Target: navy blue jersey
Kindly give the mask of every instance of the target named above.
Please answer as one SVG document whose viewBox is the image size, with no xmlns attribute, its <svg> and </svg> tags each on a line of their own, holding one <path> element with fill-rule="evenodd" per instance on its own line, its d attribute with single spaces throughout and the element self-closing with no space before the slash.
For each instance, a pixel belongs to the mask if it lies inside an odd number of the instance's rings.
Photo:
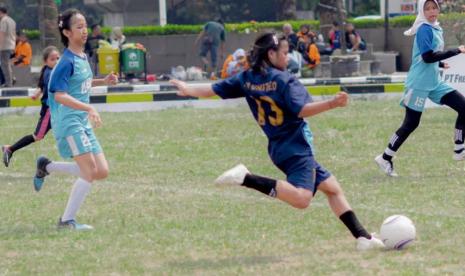
<svg viewBox="0 0 465 276">
<path fill-rule="evenodd" d="M 304 105 L 313 101 L 308 92 L 302 84 L 289 73 L 272 68 L 269 68 L 266 74 L 255 73 L 251 70 L 247 70 L 221 82 L 215 83 L 212 87 L 214 92 L 223 99 L 245 97 L 252 113 L 254 117 L 267 136 L 269 141 L 268 148 L 269 155 L 275 164 L 278 164 L 293 156 L 313 156 L 312 145 L 312 134 L 305 120 L 297 117 Z"/>
<path fill-rule="evenodd" d="M 43 74 L 43 81 L 38 85 L 42 92 L 42 96 L 41 101 L 42 105 L 48 106 L 48 102 L 47 104 L 48 98 L 48 86 L 50 78 L 51 72 L 52 72 L 52 68 L 45 66 L 45 68 Z"/>
</svg>

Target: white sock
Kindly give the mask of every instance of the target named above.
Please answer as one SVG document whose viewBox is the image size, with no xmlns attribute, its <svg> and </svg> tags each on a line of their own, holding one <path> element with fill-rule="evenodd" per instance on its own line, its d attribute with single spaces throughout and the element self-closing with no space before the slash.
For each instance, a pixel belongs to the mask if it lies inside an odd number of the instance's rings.
<svg viewBox="0 0 465 276">
<path fill-rule="evenodd" d="M 76 163 L 72 162 L 50 162 L 46 167 L 46 169 L 48 173 L 57 172 L 69 174 L 75 176 L 80 177 L 80 171 L 79 167 Z"/>
<path fill-rule="evenodd" d="M 74 184 L 72 188 L 66 208 L 61 220 L 64 221 L 75 219 L 77 213 L 84 200 L 89 192 L 91 188 L 91 184 L 85 180 L 78 178 Z"/>
</svg>

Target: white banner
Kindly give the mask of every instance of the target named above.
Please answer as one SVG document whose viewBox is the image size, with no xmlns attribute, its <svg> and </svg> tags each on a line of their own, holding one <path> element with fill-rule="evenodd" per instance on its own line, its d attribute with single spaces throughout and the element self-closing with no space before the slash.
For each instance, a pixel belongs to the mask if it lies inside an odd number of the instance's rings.
<svg viewBox="0 0 465 276">
<path fill-rule="evenodd" d="M 441 80 L 442 80 L 461 93 L 465 96 L 465 55 L 461 54 L 458 55 L 443 61 L 443 62 L 448 64 L 451 67 L 448 69 L 442 69 L 440 73 Z M 426 105 L 427 109 L 429 107 L 439 106 L 427 99 Z"/>
</svg>

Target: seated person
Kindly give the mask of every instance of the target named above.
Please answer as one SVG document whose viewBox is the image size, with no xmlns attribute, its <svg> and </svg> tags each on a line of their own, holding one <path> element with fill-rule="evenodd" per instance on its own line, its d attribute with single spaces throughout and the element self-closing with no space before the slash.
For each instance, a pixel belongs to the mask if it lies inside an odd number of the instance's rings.
<svg viewBox="0 0 465 276">
<path fill-rule="evenodd" d="M 242 48 L 238 48 L 233 54 L 228 56 L 225 61 L 222 68 L 221 74 L 221 78 L 226 78 L 230 77 L 247 69 L 248 69 L 248 63 L 246 57 L 246 52 Z"/>
<path fill-rule="evenodd" d="M 12 63 L 16 66 L 26 66 L 30 65 L 32 56 L 32 48 L 29 42 L 28 41 L 26 34 L 23 32 L 19 32 L 14 56 L 12 59 Z"/>
<path fill-rule="evenodd" d="M 292 74 L 297 77 L 301 77 L 301 71 L 304 60 L 300 52 L 296 50 L 296 45 L 291 43 L 289 45 L 288 59 L 288 63 L 287 70 Z"/>
<path fill-rule="evenodd" d="M 313 38 L 308 46 L 305 60 L 307 64 L 310 69 L 315 69 L 316 66 L 320 64 L 320 59 L 321 59 L 319 51 L 314 39 Z"/>
<path fill-rule="evenodd" d="M 334 21 L 330 30 L 328 34 L 329 42 L 330 46 L 333 51 L 336 49 L 340 49 L 341 47 L 341 32 L 339 29 L 339 23 L 335 21 Z"/>
<path fill-rule="evenodd" d="M 346 25 L 345 31 L 346 29 L 345 36 L 347 48 L 347 49 L 351 51 L 365 51 L 366 49 L 366 43 L 360 35 L 355 29 L 353 25 L 354 24 L 348 23 Z"/>
</svg>

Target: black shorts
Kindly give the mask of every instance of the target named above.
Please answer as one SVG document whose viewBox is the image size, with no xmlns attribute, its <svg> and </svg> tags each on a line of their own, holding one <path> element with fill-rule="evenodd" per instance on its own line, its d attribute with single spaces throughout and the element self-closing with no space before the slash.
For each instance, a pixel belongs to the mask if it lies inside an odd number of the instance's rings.
<svg viewBox="0 0 465 276">
<path fill-rule="evenodd" d="M 49 107 L 45 105 L 42 105 L 41 111 L 40 113 L 40 117 L 34 133 L 35 139 L 39 140 L 44 138 L 51 128 L 51 117 Z"/>
</svg>

